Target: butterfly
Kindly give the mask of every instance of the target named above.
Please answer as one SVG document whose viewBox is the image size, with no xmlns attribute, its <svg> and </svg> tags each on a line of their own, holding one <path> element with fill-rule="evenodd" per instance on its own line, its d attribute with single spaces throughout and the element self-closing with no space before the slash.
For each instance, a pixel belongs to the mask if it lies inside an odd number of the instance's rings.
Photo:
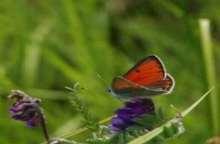
<svg viewBox="0 0 220 144">
<path fill-rule="evenodd" d="M 142 98 L 142 97 L 147 98 L 157 95 L 165 94 L 169 94 L 173 89 L 175 85 L 175 82 L 173 77 L 168 73 L 167 73 L 164 65 L 158 56 L 152 55 L 151 55 L 138 62 L 135 66 L 131 68 L 128 72 L 121 76 L 115 77 L 112 82 L 111 87 L 107 90 L 113 95 L 121 99 L 127 100 L 135 98 L 135 97 Z"/>
</svg>

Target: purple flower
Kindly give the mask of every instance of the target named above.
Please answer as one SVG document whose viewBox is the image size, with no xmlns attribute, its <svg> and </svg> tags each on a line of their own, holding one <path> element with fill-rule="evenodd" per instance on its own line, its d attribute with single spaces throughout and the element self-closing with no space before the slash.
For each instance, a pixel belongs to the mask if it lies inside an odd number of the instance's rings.
<svg viewBox="0 0 220 144">
<path fill-rule="evenodd" d="M 111 123 L 110 128 L 112 132 L 118 132 L 122 131 L 126 129 L 130 126 L 134 124 L 135 124 L 135 120 L 142 117 L 143 116 L 147 114 L 154 114 L 154 105 L 152 100 L 151 99 L 137 98 L 139 99 L 134 99 L 130 101 L 126 102 L 124 107 L 117 110 L 116 113 L 116 114 L 112 119 Z"/>
<path fill-rule="evenodd" d="M 40 100 L 35 98 L 33 98 L 29 96 L 23 92 L 19 90 L 12 90 L 10 95 L 8 97 L 11 99 L 15 99 L 15 103 L 11 106 L 10 111 L 11 117 L 16 120 L 24 121 L 30 127 L 34 127 L 39 125 L 42 121 L 43 116 L 42 111 L 40 107 Z"/>
</svg>

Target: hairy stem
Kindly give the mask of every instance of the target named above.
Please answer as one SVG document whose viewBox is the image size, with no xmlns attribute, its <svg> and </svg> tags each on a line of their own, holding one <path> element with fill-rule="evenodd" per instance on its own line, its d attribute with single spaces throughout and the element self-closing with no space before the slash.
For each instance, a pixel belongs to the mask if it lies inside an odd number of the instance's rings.
<svg viewBox="0 0 220 144">
<path fill-rule="evenodd" d="M 41 124 L 44 135 L 45 139 L 47 142 L 49 144 L 49 140 L 50 140 L 48 132 L 46 125 L 45 119 L 43 114 L 41 114 Z"/>
</svg>

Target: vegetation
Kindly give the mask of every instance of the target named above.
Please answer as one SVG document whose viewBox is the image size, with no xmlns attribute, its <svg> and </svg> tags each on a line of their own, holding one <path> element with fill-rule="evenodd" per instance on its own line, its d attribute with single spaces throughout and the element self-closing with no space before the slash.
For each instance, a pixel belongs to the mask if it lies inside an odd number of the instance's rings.
<svg viewBox="0 0 220 144">
<path fill-rule="evenodd" d="M 219 115 L 216 115 L 220 108 L 217 100 L 219 88 L 218 84 L 219 76 L 215 76 L 220 70 L 218 63 L 220 59 L 219 40 L 220 26 L 219 1 L 206 1 L 202 0 L 184 1 L 168 0 L 162 1 L 156 0 L 152 1 L 136 0 L 113 0 L 109 1 L 99 0 L 65 0 L 61 1 L 55 0 L 1 0 L 0 7 L 0 125 L 1 132 L 0 137 L 0 144 L 9 144 L 13 143 L 22 144 L 38 144 L 44 141 L 39 128 L 27 129 L 25 125 L 10 119 L 9 112 L 9 105 L 7 98 L 11 89 L 20 89 L 37 98 L 43 99 L 42 107 L 47 118 L 47 126 L 52 134 L 59 137 L 84 126 L 81 116 L 77 110 L 73 108 L 69 98 L 69 91 L 65 87 L 71 87 L 78 82 L 83 88 L 78 96 L 86 105 L 91 116 L 97 121 L 102 120 L 112 115 L 123 103 L 106 92 L 107 86 L 111 84 L 111 80 L 116 76 L 124 73 L 137 61 L 149 55 L 155 54 L 161 57 L 168 71 L 172 74 L 176 81 L 175 90 L 169 95 L 159 96 L 154 98 L 157 107 L 162 109 L 168 117 L 173 117 L 177 112 L 169 105 L 173 105 L 181 111 L 197 100 L 199 96 L 215 84 L 215 91 L 210 98 L 210 101 L 206 100 L 192 114 L 183 119 L 186 132 L 176 139 L 170 139 L 168 143 L 177 144 L 203 143 L 209 139 L 220 133 Z M 199 23 L 200 18 L 206 18 L 210 23 L 211 30 L 208 31 L 208 42 L 204 39 L 202 27 Z"/>
</svg>

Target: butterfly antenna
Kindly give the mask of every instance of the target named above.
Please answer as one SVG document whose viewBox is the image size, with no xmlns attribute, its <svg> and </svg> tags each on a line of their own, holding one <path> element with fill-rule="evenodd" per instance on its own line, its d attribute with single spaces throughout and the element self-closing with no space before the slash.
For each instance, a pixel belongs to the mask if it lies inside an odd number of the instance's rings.
<svg viewBox="0 0 220 144">
<path fill-rule="evenodd" d="M 108 84 L 107 83 L 99 73 L 96 74 L 96 75 L 101 82 L 107 87 L 108 87 Z"/>
</svg>

